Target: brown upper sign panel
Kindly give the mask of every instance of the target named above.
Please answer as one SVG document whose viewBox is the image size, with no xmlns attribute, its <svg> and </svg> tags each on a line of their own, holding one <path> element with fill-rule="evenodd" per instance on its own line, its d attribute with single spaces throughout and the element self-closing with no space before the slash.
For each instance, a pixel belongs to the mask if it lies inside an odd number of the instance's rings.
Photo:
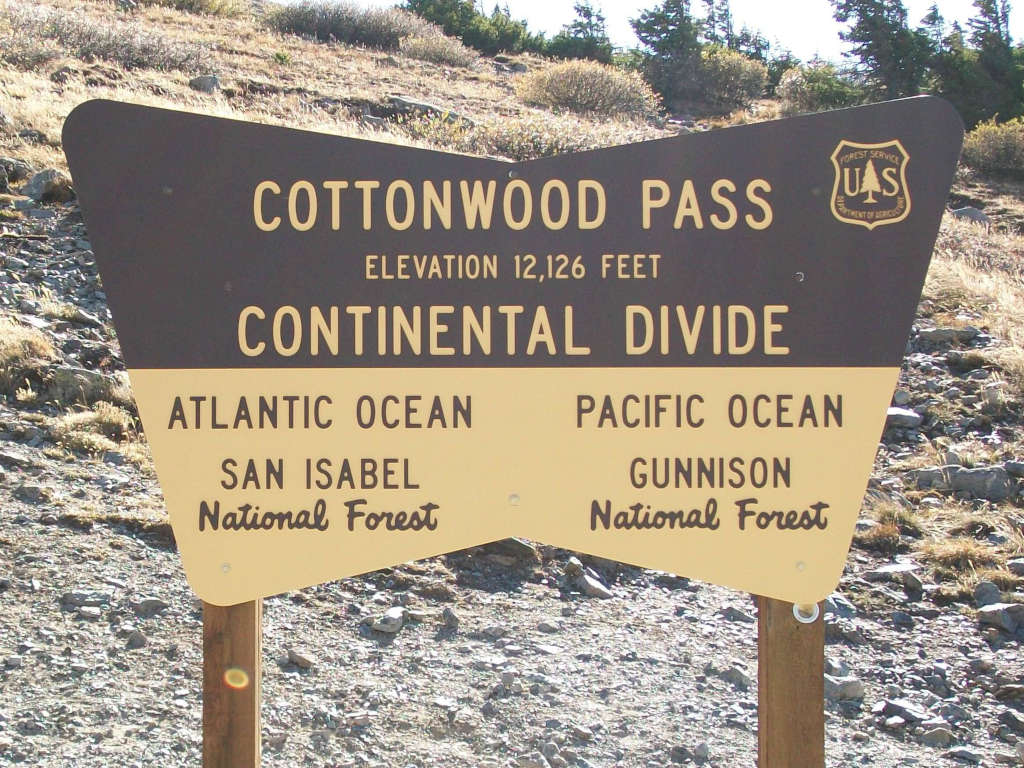
<svg viewBox="0 0 1024 768">
<path fill-rule="evenodd" d="M 959 151 L 962 124 L 947 102 L 918 98 L 514 164 L 111 102 L 88 102 L 71 113 L 64 140 L 115 319 L 132 318 L 117 329 L 130 368 L 343 367 L 822 365 L 898 365 Z M 754 345 L 737 355 L 728 350 L 729 317 L 711 317 L 713 307 L 749 307 L 757 316 L 731 319 L 742 349 L 750 332 Z M 526 348 L 532 325 L 547 321 L 555 341 Z M 676 307 L 706 307 L 701 327 L 693 314 L 677 319 Z M 452 353 L 428 354 L 430 329 L 442 326 L 434 345 Z M 474 331 L 489 321 L 490 351 Z M 418 345 L 397 336 L 414 323 Z M 763 309 L 765 295 L 786 312 Z M 659 306 L 672 314 L 663 331 Z M 317 328 L 331 323 L 329 339 Z"/>
</svg>

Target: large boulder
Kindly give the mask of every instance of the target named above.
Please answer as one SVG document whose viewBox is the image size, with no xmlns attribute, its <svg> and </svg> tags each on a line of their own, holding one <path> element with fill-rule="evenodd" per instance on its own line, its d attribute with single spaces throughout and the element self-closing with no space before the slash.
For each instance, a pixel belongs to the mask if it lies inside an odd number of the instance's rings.
<svg viewBox="0 0 1024 768">
<path fill-rule="evenodd" d="M 956 465 L 945 465 L 940 467 L 931 467 L 913 471 L 909 475 L 917 490 L 933 490 L 964 493 L 970 497 L 995 501 L 1001 501 L 1011 497 L 1016 489 L 1016 485 L 1003 465 L 998 465 L 987 467 L 967 468 Z"/>
<path fill-rule="evenodd" d="M 205 93 L 214 93 L 221 90 L 221 85 L 219 79 L 216 75 L 202 75 L 194 78 L 189 81 L 189 87 L 195 90 Z"/>
<path fill-rule="evenodd" d="M 8 180 L 13 183 L 19 182 L 29 178 L 33 173 L 32 167 L 26 162 L 16 158 L 8 157 L 0 157 L 0 166 L 6 173 Z"/>
<path fill-rule="evenodd" d="M 66 173 L 58 169 L 47 169 L 32 176 L 21 192 L 39 203 L 52 202 L 67 202 L 75 198 L 75 194 L 72 185 L 71 177 Z"/>
</svg>

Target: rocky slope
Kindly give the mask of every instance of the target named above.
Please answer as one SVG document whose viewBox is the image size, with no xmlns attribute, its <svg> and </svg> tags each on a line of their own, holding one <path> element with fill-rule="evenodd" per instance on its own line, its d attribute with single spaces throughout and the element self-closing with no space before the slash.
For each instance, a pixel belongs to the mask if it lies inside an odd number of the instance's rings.
<svg viewBox="0 0 1024 768">
<path fill-rule="evenodd" d="M 276 39 L 271 50 L 288 50 L 294 71 L 282 76 L 267 59 L 228 45 L 231 37 L 267 42 L 249 21 L 204 19 L 148 8 L 142 20 L 166 37 L 201 28 L 227 89 L 256 80 L 278 84 L 305 78 L 302 93 L 250 88 L 205 95 L 188 87 L 189 76 L 60 59 L 29 69 L 0 64 L 0 162 L 7 185 L 0 210 L 0 766 L 183 766 L 200 764 L 201 612 L 180 568 L 73 189 L 59 173 L 37 174 L 63 165 L 56 129 L 70 105 L 93 94 L 129 97 L 163 88 L 162 103 L 294 124 L 311 114 L 349 132 L 374 131 L 340 99 L 332 114 L 309 95 L 358 92 L 371 103 L 395 106 L 385 92 L 366 93 L 381 66 L 412 100 L 444 94 L 454 109 L 506 111 L 510 120 L 535 120 L 494 70 L 460 72 L 335 46 L 338 71 L 330 75 L 314 43 Z M 267 599 L 264 624 L 264 766 L 582 766 L 751 765 L 756 755 L 756 614 L 750 596 L 672 576 L 511 540 Z M 945 222 L 840 590 L 827 602 L 827 752 L 829 765 L 1014 765 L 1024 763 L 1024 515 L 1021 511 L 1024 308 L 1018 262 L 1023 242 L 1014 234 Z M 59 8 L 113 16 L 113 6 L 67 1 Z M 959 189 L 974 202 L 987 181 L 972 179 Z M 382 106 L 383 130 L 398 132 Z"/>
</svg>

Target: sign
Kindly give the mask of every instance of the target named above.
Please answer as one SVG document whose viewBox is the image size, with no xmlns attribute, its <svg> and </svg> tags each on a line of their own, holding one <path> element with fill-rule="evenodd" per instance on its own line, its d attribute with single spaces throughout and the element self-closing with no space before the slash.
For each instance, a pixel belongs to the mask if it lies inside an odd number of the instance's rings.
<svg viewBox="0 0 1024 768">
<path fill-rule="evenodd" d="M 202 599 L 222 606 L 515 535 L 800 603 L 817 602 L 838 584 L 959 152 L 963 126 L 948 103 L 918 98 L 520 163 L 509 163 L 104 101 L 87 102 L 67 119 L 64 142 L 188 578 Z"/>
</svg>

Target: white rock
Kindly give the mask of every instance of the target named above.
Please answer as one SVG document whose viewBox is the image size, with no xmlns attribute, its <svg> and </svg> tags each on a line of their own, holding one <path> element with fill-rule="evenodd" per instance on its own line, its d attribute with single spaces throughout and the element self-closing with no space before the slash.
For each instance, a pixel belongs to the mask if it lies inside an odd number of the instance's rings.
<svg viewBox="0 0 1024 768">
<path fill-rule="evenodd" d="M 406 617 L 407 611 L 404 607 L 396 606 L 389 609 L 381 616 L 372 622 L 371 628 L 377 631 L 394 634 L 400 631 L 404 625 Z"/>
<path fill-rule="evenodd" d="M 917 428 L 922 423 L 923 417 L 914 411 L 906 408 L 892 406 L 887 409 L 886 425 L 889 427 L 906 428 Z"/>
<path fill-rule="evenodd" d="M 614 595 L 610 590 L 597 579 L 584 572 L 578 578 L 576 582 L 583 593 L 589 596 L 604 599 L 611 599 Z"/>
<path fill-rule="evenodd" d="M 1013 633 L 1020 624 L 1024 622 L 1024 604 L 995 603 L 978 608 L 978 619 L 980 624 L 996 627 L 1009 633 Z"/>
<path fill-rule="evenodd" d="M 289 662 L 294 664 L 299 667 L 305 669 L 310 669 L 317 665 L 317 658 L 303 649 L 295 648 L 290 648 L 287 652 Z"/>
<path fill-rule="evenodd" d="M 824 677 L 826 698 L 837 701 L 860 700 L 864 698 L 865 690 L 863 682 L 854 676 L 838 677 L 826 674 Z"/>
</svg>

